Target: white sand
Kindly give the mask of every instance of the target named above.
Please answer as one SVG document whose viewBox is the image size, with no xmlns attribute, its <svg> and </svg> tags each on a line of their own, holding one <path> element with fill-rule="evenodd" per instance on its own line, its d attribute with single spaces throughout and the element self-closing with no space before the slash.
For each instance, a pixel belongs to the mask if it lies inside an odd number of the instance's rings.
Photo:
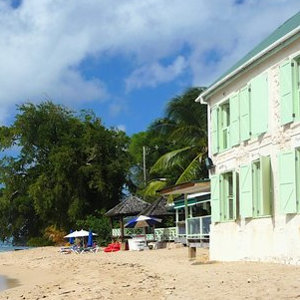
<svg viewBox="0 0 300 300">
<path fill-rule="evenodd" d="M 21 285 L 4 291 L 0 292 L 0 299 L 125 299 L 267 299 L 300 299 L 300 267 L 287 265 L 243 262 L 227 263 L 211 263 L 207 262 L 208 250 L 200 249 L 196 261 L 188 261 L 187 256 L 187 248 L 164 249 L 138 252 L 125 251 L 114 253 L 90 253 L 78 255 L 74 254 L 63 255 L 57 252 L 59 248 L 49 247 L 23 251 L 0 253 L 0 274 L 18 279 Z"/>
</svg>

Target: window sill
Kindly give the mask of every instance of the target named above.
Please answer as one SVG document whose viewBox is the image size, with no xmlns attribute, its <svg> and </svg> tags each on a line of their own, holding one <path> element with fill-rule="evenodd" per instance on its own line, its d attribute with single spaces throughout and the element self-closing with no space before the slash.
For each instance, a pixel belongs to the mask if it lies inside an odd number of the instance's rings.
<svg viewBox="0 0 300 300">
<path fill-rule="evenodd" d="M 272 215 L 265 215 L 261 216 L 255 216 L 243 218 L 248 220 L 251 219 L 257 219 L 268 218 L 272 218 Z"/>
</svg>

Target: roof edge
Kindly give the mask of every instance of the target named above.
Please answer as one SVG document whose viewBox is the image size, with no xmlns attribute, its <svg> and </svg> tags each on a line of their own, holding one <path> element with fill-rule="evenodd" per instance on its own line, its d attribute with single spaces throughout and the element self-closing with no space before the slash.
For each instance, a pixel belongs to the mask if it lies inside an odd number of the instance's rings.
<svg viewBox="0 0 300 300">
<path fill-rule="evenodd" d="M 300 32 L 300 25 L 282 37 L 254 56 L 247 61 L 236 69 L 214 84 L 210 87 L 208 88 L 195 99 L 195 102 L 199 102 L 202 104 L 207 104 L 206 99 L 208 95 L 209 95 L 215 90 L 220 87 L 223 83 L 232 78 L 236 75 L 242 71 L 247 67 L 275 48 L 295 35 Z"/>
</svg>

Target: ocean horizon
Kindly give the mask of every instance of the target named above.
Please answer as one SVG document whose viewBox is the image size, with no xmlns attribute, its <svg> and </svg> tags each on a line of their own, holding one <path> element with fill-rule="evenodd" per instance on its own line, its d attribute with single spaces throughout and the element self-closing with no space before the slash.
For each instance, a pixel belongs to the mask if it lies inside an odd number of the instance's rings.
<svg viewBox="0 0 300 300">
<path fill-rule="evenodd" d="M 28 249 L 28 247 L 22 246 L 15 246 L 11 243 L 7 242 L 3 243 L 4 242 L 0 242 L 0 253 L 2 252 L 15 251 L 16 249 L 20 250 L 18 249 Z"/>
</svg>

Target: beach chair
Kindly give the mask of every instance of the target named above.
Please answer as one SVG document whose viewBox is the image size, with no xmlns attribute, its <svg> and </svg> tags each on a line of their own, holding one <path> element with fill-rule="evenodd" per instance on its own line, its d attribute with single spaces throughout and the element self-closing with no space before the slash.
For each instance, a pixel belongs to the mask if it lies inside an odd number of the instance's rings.
<svg viewBox="0 0 300 300">
<path fill-rule="evenodd" d="M 117 242 L 116 243 L 112 243 L 107 246 L 104 250 L 104 252 L 116 252 L 120 250 L 121 248 L 121 244 Z"/>
</svg>

